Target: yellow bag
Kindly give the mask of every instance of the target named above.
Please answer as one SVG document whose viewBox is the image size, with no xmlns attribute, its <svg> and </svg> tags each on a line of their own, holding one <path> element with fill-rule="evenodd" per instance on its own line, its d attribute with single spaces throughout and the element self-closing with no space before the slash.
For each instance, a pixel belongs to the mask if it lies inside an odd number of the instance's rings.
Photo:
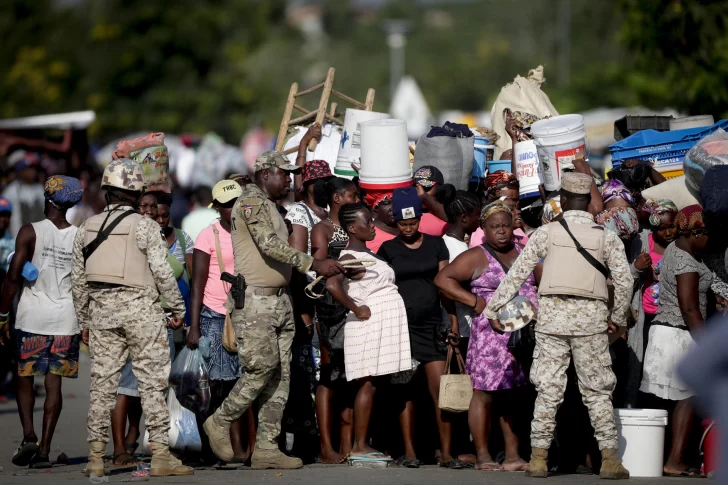
<svg viewBox="0 0 728 485">
<path fill-rule="evenodd" d="M 472 382 L 470 376 L 465 373 L 465 366 L 459 349 L 449 344 L 447 359 L 447 363 L 445 373 L 441 376 L 439 396 L 439 408 L 443 410 L 455 413 L 468 411 L 473 394 Z M 450 367 L 453 351 L 456 353 L 460 374 L 450 375 Z"/>
<path fill-rule="evenodd" d="M 237 338 L 234 327 L 233 327 L 230 313 L 226 311 L 226 316 L 223 330 L 222 343 L 224 348 L 228 351 L 234 353 L 238 352 Z M 215 235 L 215 246 L 216 256 L 221 275 L 225 272 L 225 271 L 222 253 L 219 240 L 219 232 L 215 224 L 213 226 L 213 231 Z M 222 283 L 224 288 L 224 282 L 220 282 Z M 226 294 L 229 291 L 225 290 Z"/>
</svg>

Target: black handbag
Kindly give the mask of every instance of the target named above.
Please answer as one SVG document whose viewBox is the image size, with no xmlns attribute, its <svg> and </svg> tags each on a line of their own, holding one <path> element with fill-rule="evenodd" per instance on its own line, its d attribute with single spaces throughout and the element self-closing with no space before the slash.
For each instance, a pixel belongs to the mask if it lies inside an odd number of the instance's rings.
<svg viewBox="0 0 728 485">
<path fill-rule="evenodd" d="M 518 361 L 526 361 L 532 358 L 533 353 L 535 346 L 535 332 L 534 323 L 532 322 L 522 328 L 510 333 L 507 347 Z M 483 245 L 489 253 L 501 266 L 506 275 L 511 268 L 505 265 L 498 257 L 494 249 L 486 242 Z"/>
</svg>

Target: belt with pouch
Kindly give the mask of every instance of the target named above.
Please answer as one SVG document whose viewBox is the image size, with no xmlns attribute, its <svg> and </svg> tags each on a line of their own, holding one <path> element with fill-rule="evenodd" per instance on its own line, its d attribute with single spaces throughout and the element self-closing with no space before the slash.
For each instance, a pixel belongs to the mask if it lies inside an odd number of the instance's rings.
<svg viewBox="0 0 728 485">
<path fill-rule="evenodd" d="M 286 291 L 286 287 L 259 287 L 247 286 L 244 293 L 259 296 L 279 296 L 283 295 Z"/>
</svg>

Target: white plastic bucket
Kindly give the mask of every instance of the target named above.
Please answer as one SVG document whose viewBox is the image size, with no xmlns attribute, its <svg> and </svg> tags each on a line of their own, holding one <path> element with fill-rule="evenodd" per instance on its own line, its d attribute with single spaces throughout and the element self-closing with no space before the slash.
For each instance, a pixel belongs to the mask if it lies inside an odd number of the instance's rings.
<svg viewBox="0 0 728 485">
<path fill-rule="evenodd" d="M 561 183 L 561 178 L 564 165 L 570 166 L 577 159 L 586 157 L 585 143 L 586 135 L 583 116 L 575 114 L 568 114 L 540 120 L 531 125 L 531 134 L 536 144 L 543 171 L 543 178 L 545 187 L 547 191 L 559 190 Z"/>
<path fill-rule="evenodd" d="M 531 140 L 519 142 L 514 145 L 513 149 L 516 160 L 517 176 L 520 186 L 520 198 L 525 198 L 539 195 L 539 185 L 543 183 L 542 178 L 542 168 L 539 161 L 538 152 L 535 143 Z"/>
<path fill-rule="evenodd" d="M 381 119 L 361 123 L 361 157 L 360 184 L 363 188 L 376 189 L 386 189 L 411 186 L 412 182 L 412 170 L 410 162 L 406 121 L 397 119 Z"/>
<path fill-rule="evenodd" d="M 668 422 L 668 414 L 666 410 L 648 409 L 615 409 L 614 413 L 618 434 L 618 451 L 624 465 L 629 471 L 631 477 L 661 477 L 663 473 L 663 451 L 666 427 Z"/>
<path fill-rule="evenodd" d="M 334 172 L 337 176 L 341 176 L 351 178 L 357 175 L 351 166 L 352 163 L 359 164 L 361 153 L 361 141 L 360 124 L 367 121 L 391 118 L 391 114 L 347 108 L 345 114 L 343 129 L 338 155 L 336 161 Z"/>
<path fill-rule="evenodd" d="M 496 147 L 495 145 L 490 145 L 488 138 L 476 136 L 474 140 L 474 161 L 471 179 L 471 181 L 475 182 L 485 177 L 487 163 L 493 160 Z"/>
</svg>

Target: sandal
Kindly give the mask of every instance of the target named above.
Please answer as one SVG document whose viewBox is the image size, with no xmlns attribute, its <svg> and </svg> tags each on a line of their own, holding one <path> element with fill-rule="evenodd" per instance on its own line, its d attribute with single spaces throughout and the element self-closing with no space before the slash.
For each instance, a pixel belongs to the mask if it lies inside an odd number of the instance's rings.
<svg viewBox="0 0 728 485">
<path fill-rule="evenodd" d="M 39 443 L 35 441 L 27 441 L 24 439 L 19 446 L 13 456 L 12 461 L 14 465 L 23 467 L 28 466 L 37 452 L 39 447 Z"/>
<path fill-rule="evenodd" d="M 414 469 L 415 468 L 419 468 L 423 464 L 420 460 L 416 459 L 407 459 L 404 455 L 394 462 L 395 466 Z"/>
<path fill-rule="evenodd" d="M 139 462 L 135 457 L 126 451 L 112 456 L 112 458 L 110 466 L 120 468 L 127 468 L 136 466 Z M 117 463 L 117 458 L 127 456 L 129 457 L 121 461 L 121 463 Z"/>
<path fill-rule="evenodd" d="M 689 468 L 680 472 L 667 472 L 663 471 L 663 476 L 667 477 L 684 478 L 702 478 L 704 477 L 700 474 L 700 470 L 696 468 Z"/>
<path fill-rule="evenodd" d="M 475 466 L 475 470 L 482 471 L 503 471 L 503 470 L 502 466 L 498 463 L 496 462 L 492 462 L 494 463 L 484 463 L 476 464 Z"/>
<path fill-rule="evenodd" d="M 444 462 L 440 462 L 439 466 L 445 468 L 456 470 L 463 469 L 464 467 L 462 462 L 458 460 L 449 460 L 451 461 Z"/>
<path fill-rule="evenodd" d="M 41 455 L 40 453 L 36 453 L 31 460 L 29 467 L 33 469 L 47 469 L 52 468 L 52 464 L 49 458 L 49 454 Z"/>
<path fill-rule="evenodd" d="M 350 455 L 346 458 L 349 462 L 358 461 L 367 461 L 371 462 L 373 461 L 380 462 L 382 461 L 389 462 L 393 461 L 391 457 L 383 453 L 379 452 L 372 452 L 361 455 Z"/>
</svg>

